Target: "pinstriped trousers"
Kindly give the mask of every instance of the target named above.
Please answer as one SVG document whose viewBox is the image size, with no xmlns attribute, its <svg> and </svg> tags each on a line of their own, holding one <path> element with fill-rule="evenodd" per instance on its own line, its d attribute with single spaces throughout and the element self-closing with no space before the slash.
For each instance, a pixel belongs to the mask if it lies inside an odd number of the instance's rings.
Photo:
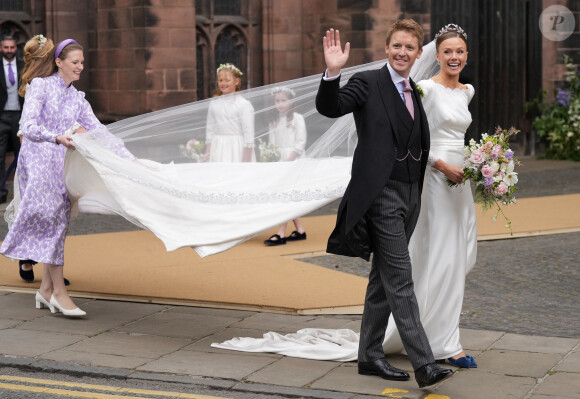
<svg viewBox="0 0 580 399">
<path fill-rule="evenodd" d="M 390 314 L 392 313 L 409 359 L 415 370 L 426 364 L 434 362 L 434 357 L 420 319 L 419 311 L 415 295 L 408 246 L 409 241 L 418 219 L 420 207 L 419 183 L 408 183 L 391 180 L 384 187 L 367 212 L 366 216 L 369 235 L 374 251 L 367 289 L 361 327 L 358 358 L 360 362 L 372 361 L 384 357 L 382 344 Z"/>
</svg>

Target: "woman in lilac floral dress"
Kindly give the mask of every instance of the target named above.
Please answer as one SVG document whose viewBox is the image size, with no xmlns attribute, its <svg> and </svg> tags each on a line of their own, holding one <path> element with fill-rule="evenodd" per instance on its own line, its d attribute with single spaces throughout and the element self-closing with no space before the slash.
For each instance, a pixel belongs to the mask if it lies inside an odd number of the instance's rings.
<svg viewBox="0 0 580 399">
<path fill-rule="evenodd" d="M 71 203 L 67 195 L 64 179 L 64 159 L 67 149 L 74 149 L 70 142 L 72 138 L 65 133 L 77 122 L 81 125 L 74 133 L 84 132 L 102 126 L 82 94 L 71 84 L 80 78 L 84 60 L 82 47 L 70 38 L 58 44 L 53 57 L 47 57 L 46 62 L 53 65 L 55 73 L 45 78 L 36 78 L 31 81 L 21 119 L 21 130 L 23 134 L 22 148 L 18 160 L 21 202 L 14 221 L 0 249 L 0 253 L 14 259 L 28 259 L 45 264 L 41 286 L 36 295 L 36 308 L 48 307 L 53 313 L 59 311 L 68 316 L 82 316 L 86 313 L 77 307 L 69 296 L 63 281 L 64 245 L 70 217 Z"/>
</svg>

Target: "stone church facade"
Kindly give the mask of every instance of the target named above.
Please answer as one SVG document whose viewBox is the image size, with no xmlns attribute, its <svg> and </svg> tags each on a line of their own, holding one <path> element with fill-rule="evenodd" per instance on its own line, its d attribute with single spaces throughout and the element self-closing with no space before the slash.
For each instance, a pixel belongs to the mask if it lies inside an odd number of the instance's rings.
<svg viewBox="0 0 580 399">
<path fill-rule="evenodd" d="M 462 23 L 470 35 L 470 60 L 465 77 L 477 88 L 490 87 L 490 80 L 506 76 L 504 71 L 495 71 L 496 75 L 486 72 L 488 59 L 480 55 L 486 54 L 487 32 L 501 30 L 506 54 L 515 51 L 509 47 L 512 42 L 517 46 L 524 37 L 533 50 L 515 54 L 513 65 L 506 66 L 506 71 L 513 71 L 511 94 L 511 108 L 498 104 L 474 110 L 474 120 L 496 119 L 505 124 L 527 125 L 522 105 L 541 88 L 548 88 L 561 80 L 562 70 L 560 52 L 577 42 L 577 34 L 565 43 L 543 41 L 537 29 L 512 34 L 519 20 L 532 27 L 542 9 L 552 4 L 561 4 L 577 10 L 576 0 L 251 0 L 0 0 L 0 33 L 14 35 L 20 47 L 33 35 L 43 33 L 57 42 L 71 36 L 85 47 L 85 70 L 77 87 L 86 92 L 95 112 L 105 123 L 209 97 L 215 87 L 215 69 L 220 63 L 233 62 L 244 72 L 243 86 L 247 88 L 322 73 L 324 69 L 322 49 L 322 37 L 327 28 L 334 27 L 352 44 L 349 66 L 384 58 L 384 40 L 389 26 L 398 18 L 413 18 L 423 26 L 427 42 L 444 22 Z M 522 76 L 532 77 L 531 83 L 518 83 Z M 490 127 L 482 122 L 475 128 L 481 131 Z M 489 104 L 490 99 L 482 97 L 482 103 Z M 499 93 L 492 93 L 490 98 L 497 98 Z"/>
</svg>

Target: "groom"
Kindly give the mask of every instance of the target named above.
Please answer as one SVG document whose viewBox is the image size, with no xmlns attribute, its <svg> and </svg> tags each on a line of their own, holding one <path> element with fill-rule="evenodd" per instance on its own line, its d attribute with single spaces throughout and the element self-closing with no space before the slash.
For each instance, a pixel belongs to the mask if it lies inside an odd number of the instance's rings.
<svg viewBox="0 0 580 399">
<path fill-rule="evenodd" d="M 451 370 L 439 368 L 436 364 L 421 322 L 412 279 L 408 243 L 418 218 L 422 185 L 429 149 L 429 132 L 427 119 L 414 83 L 408 79 L 412 65 L 422 52 L 423 30 L 414 20 L 401 20 L 394 23 L 387 35 L 385 50 L 389 61 L 383 68 L 354 74 L 344 87 L 339 88 L 340 72 L 349 57 L 350 43 L 342 50 L 338 31 L 330 30 L 323 39 L 324 55 L 327 68 L 320 85 L 316 100 L 317 110 L 324 116 L 335 118 L 353 112 L 359 141 L 353 157 L 352 176 L 339 208 L 336 226 L 329 239 L 327 251 L 336 254 L 360 257 L 367 261 L 374 252 L 367 290 L 361 327 L 358 361 L 358 374 L 375 375 L 390 380 L 409 380 L 409 374 L 392 366 L 386 361 L 382 346 L 389 317 L 392 312 L 407 353 L 415 371 L 415 378 L 420 387 L 434 384 L 452 375 Z"/>
</svg>

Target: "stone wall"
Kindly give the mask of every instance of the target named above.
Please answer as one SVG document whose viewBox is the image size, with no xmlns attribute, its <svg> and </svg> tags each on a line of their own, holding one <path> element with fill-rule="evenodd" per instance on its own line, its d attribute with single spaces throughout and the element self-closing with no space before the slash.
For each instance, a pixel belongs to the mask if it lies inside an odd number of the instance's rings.
<svg viewBox="0 0 580 399">
<path fill-rule="evenodd" d="M 90 67 L 94 62 L 91 49 L 94 45 L 94 33 L 96 30 L 96 26 L 94 22 L 96 20 L 97 0 L 88 0 L 84 1 L 70 0 L 60 0 L 51 7 L 47 5 L 46 10 L 45 26 L 46 31 L 35 32 L 34 34 L 40 33 L 44 33 L 53 40 L 56 46 L 61 41 L 68 38 L 73 38 L 84 47 L 85 69 L 79 82 L 74 85 L 80 90 L 86 91 L 89 99 L 95 99 L 89 95 L 93 87 L 90 77 L 91 74 Z"/>
<path fill-rule="evenodd" d="M 327 29 L 333 28 L 340 30 L 343 46 L 348 41 L 352 45 L 348 66 L 379 60 L 386 56 L 384 51 L 386 34 L 393 22 L 400 18 L 413 18 L 421 24 L 425 31 L 426 37 L 430 37 L 430 0 L 410 0 L 406 1 L 394 0 L 296 0 L 292 1 L 266 0 L 264 4 L 263 29 L 263 52 L 265 83 L 272 83 L 322 73 L 325 67 L 322 49 L 322 39 Z"/>
<path fill-rule="evenodd" d="M 46 12 L 47 33 L 57 41 L 72 36 L 85 46 L 85 71 L 78 87 L 86 91 L 96 113 L 105 122 L 197 100 L 195 1 L 188 0 L 58 0 Z M 343 38 L 351 43 L 351 55 L 347 67 L 384 58 L 385 33 L 397 18 L 407 17 L 419 20 L 429 37 L 430 23 L 430 0 L 246 0 L 251 9 L 252 23 L 248 30 L 251 69 L 248 75 L 252 87 L 321 73 L 324 69 L 322 38 L 326 30 L 332 27 L 340 30 Z"/>
<path fill-rule="evenodd" d="M 37 27 L 45 26 L 47 35 L 57 41 L 72 36 L 85 46 L 85 71 L 78 87 L 86 92 L 97 115 L 106 122 L 197 100 L 196 41 L 196 26 L 195 0 L 54 0 L 46 3 L 45 20 L 35 19 Z M 333 27 L 340 30 L 343 41 L 351 42 L 351 55 L 347 66 L 383 59 L 386 33 L 392 22 L 400 18 L 412 18 L 420 22 L 426 34 L 426 42 L 431 36 L 431 0 L 242 0 L 251 10 L 251 22 L 246 33 L 249 40 L 249 69 L 244 77 L 251 87 L 322 73 L 324 64 L 321 39 L 328 28 Z M 576 26 L 577 32 L 564 42 L 553 42 L 543 38 L 542 87 L 549 90 L 563 79 L 562 54 L 580 55 L 580 26 Z M 565 5 L 576 13 L 580 13 L 580 0 L 543 0 L 543 8 L 553 4 Z M 29 0 L 37 4 L 43 0 Z"/>
<path fill-rule="evenodd" d="M 195 100 L 195 10 L 190 1 L 184 0 L 163 1 L 159 0 L 151 0 L 147 2 L 136 0 L 99 0 L 96 15 L 96 30 L 94 34 L 94 44 L 91 48 L 90 79 L 91 95 L 95 112 L 104 119 L 113 120 L 189 102 Z"/>
</svg>

